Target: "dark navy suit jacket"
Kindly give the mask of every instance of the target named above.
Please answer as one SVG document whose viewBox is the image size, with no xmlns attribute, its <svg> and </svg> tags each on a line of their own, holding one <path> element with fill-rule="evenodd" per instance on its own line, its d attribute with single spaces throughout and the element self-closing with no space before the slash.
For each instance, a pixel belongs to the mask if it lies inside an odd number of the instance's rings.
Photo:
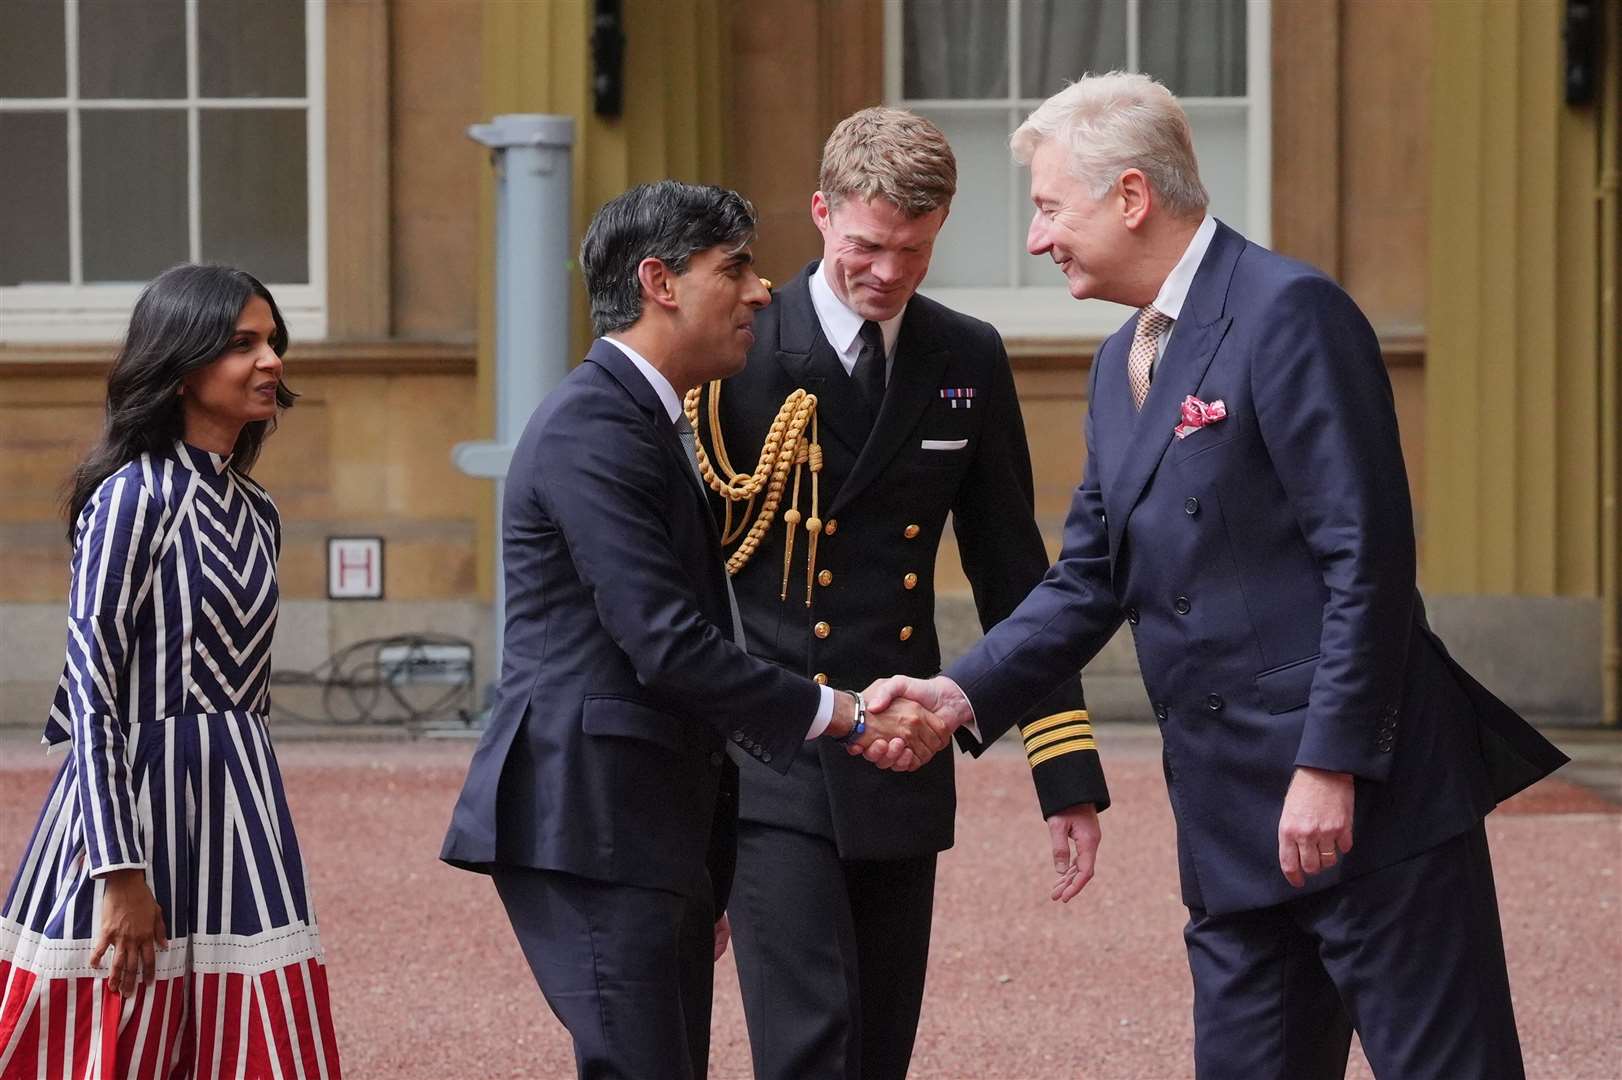
<svg viewBox="0 0 1622 1080">
<path fill-rule="evenodd" d="M 734 581 L 752 652 L 805 675 L 822 674 L 832 685 L 860 687 L 885 674 L 933 675 L 941 666 L 935 619 L 935 563 L 949 514 L 982 624 L 988 628 L 1010 613 L 1048 569 L 1049 558 L 1034 518 L 1030 460 L 1014 380 L 995 329 L 918 295 L 907 302 L 890 379 L 877 421 L 869 428 L 857 388 L 823 334 L 809 290 L 814 261 L 783 288 L 756 320 L 757 339 L 746 370 L 721 384 L 719 409 L 727 446 L 750 462 L 787 395 L 800 387 L 816 395 L 821 450 L 820 514 L 837 527 L 819 539 L 816 565 L 824 576 L 805 603 L 805 540 L 796 543 L 787 598 L 782 595 L 786 528 L 775 523 Z M 842 858 L 894 860 L 933 854 L 952 846 L 956 801 L 953 754 L 943 752 L 913 774 L 880 771 L 824 739 L 800 750 L 801 762 L 784 778 L 742 765 L 741 817 L 832 838 Z M 1018 718 L 1023 727 L 1049 719 L 1035 745 L 1044 750 L 1032 772 L 1044 817 L 1080 802 L 1108 806 L 1108 789 L 1085 715 L 1081 686 L 1073 673 L 1036 710 Z M 945 388 L 972 389 L 973 401 L 943 398 Z M 906 822 L 904 829 L 875 827 L 884 817 Z M 809 491 L 800 508 L 810 515 Z"/>
<path fill-rule="evenodd" d="M 787 770 L 818 708 L 819 687 L 734 646 L 719 542 L 705 497 L 658 395 L 619 347 L 599 339 L 581 364 L 538 407 L 517 445 L 506 481 L 503 515 L 506 627 L 498 696 L 455 808 L 441 857 L 454 865 L 483 872 L 499 866 L 553 869 L 605 881 L 688 892 L 700 889 L 724 775 L 735 768 L 721 751 L 729 740 L 771 768 Z"/>
<path fill-rule="evenodd" d="M 1141 412 L 1132 405 L 1125 366 L 1136 317 L 1103 343 L 1093 365 L 1084 478 L 1072 501 L 1059 562 L 1017 610 L 947 672 L 967 693 L 987 739 L 1102 648 L 1123 618 L 1131 624 L 1141 671 L 1164 736 L 1164 765 L 1177 825 L 1185 902 L 1216 913 L 1270 906 L 1298 895 L 1277 867 L 1277 827 L 1287 787 L 1297 765 L 1349 772 L 1357 777 L 1353 849 L 1335 868 L 1308 879 L 1309 892 L 1428 849 L 1474 825 L 1494 804 L 1565 762 L 1564 756 L 1459 668 L 1427 626 L 1416 586 L 1414 523 L 1392 396 L 1376 337 L 1350 297 L 1320 271 L 1262 249 L 1220 223 L 1194 280 Z M 1227 418 L 1176 440 L 1180 405 L 1187 395 L 1226 405 Z"/>
</svg>

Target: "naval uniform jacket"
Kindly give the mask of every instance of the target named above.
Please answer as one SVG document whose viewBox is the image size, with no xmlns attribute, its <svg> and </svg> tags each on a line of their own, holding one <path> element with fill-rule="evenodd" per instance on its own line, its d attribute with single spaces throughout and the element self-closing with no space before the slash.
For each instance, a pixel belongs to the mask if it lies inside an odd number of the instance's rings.
<svg viewBox="0 0 1622 1080">
<path fill-rule="evenodd" d="M 794 546 L 787 600 L 781 599 L 785 527 L 780 514 L 751 560 L 733 579 L 751 653 L 836 687 L 860 690 L 877 677 L 898 673 L 932 677 L 940 668 L 940 651 L 934 621 L 935 560 L 949 513 L 983 627 L 1006 616 L 1041 578 L 1049 562 L 1034 516 L 1031 464 L 1012 374 L 1000 339 L 993 327 L 914 295 L 901 322 L 884 403 L 869 435 L 859 391 L 820 329 L 808 287 L 813 261 L 756 317 L 756 340 L 744 371 L 721 384 L 720 415 L 729 458 L 738 468 L 752 468 L 773 418 L 787 396 L 800 387 L 815 395 L 823 456 L 816 585 L 806 607 L 806 534 L 802 523 Z M 801 747 L 794 767 L 783 777 L 742 760 L 740 817 L 833 837 L 843 859 L 897 859 L 932 854 L 952 845 L 955 811 L 952 753 L 942 753 L 913 774 L 880 771 L 822 739 Z M 1108 804 L 1108 794 L 1082 697 L 1078 667 L 1001 723 L 1021 722 L 1043 816 L 1078 803 Z M 706 395 L 697 427 L 713 456 Z M 810 517 L 809 474 L 801 483 L 800 512 Z M 983 746 L 965 737 L 963 746 L 978 754 Z"/>
<path fill-rule="evenodd" d="M 966 691 L 986 737 L 1105 644 L 1123 618 L 1131 625 L 1141 671 L 1164 736 L 1164 766 L 1176 821 L 1184 900 L 1213 914 L 1271 906 L 1418 854 L 1473 827 L 1493 805 L 1563 764 L 1565 756 L 1459 667 L 1427 625 L 1416 584 L 1413 520 L 1391 389 L 1375 335 L 1354 303 L 1335 282 L 1308 266 L 1272 253 L 1220 223 L 1195 277 L 1141 412 L 1133 407 L 1126 368 L 1136 315 L 1102 345 L 1092 371 L 1084 478 L 1073 499 L 1059 562 L 1017 611 L 946 672 Z M 1355 775 L 1354 846 L 1336 865 L 1292 889 L 1278 868 L 1277 829 L 1286 791 L 1297 765 Z M 1181 403 L 1188 396 L 1225 405 L 1227 417 L 1176 439 Z"/>
<path fill-rule="evenodd" d="M 479 873 L 506 866 L 556 870 L 607 882 L 693 894 L 702 888 L 706 859 L 719 910 L 724 904 L 733 860 L 731 792 L 737 777 L 722 748 L 729 744 L 768 771 L 788 769 L 817 711 L 821 693 L 812 682 L 749 656 L 734 645 L 720 542 L 702 489 L 658 394 L 618 346 L 599 339 L 586 358 L 538 407 L 517 444 L 505 486 L 502 525 L 507 617 L 497 700 L 474 754 L 440 858 Z"/>
</svg>

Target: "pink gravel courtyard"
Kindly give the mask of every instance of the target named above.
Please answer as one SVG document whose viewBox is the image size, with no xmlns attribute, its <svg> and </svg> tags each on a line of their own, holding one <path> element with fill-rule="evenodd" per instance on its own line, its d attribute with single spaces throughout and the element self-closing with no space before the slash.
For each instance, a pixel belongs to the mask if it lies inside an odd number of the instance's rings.
<svg viewBox="0 0 1622 1080">
<path fill-rule="evenodd" d="M 1099 725 L 1115 806 L 1106 813 L 1098 878 L 1067 908 L 1049 902 L 1050 857 L 1022 755 L 1000 748 L 978 762 L 959 759 L 958 845 L 941 860 L 929 981 L 912 1073 L 913 1078 L 1151 1080 L 1191 1076 L 1190 986 L 1183 951 L 1171 821 L 1153 728 Z M 346 1076 L 360 1080 L 473 1080 L 574 1075 L 568 1040 L 540 999 L 488 880 L 440 865 L 436 854 L 472 743 L 464 740 L 284 740 L 278 749 L 319 912 Z M 1546 1080 L 1607 1080 L 1622 1074 L 1622 808 L 1557 778 L 1520 797 L 1489 820 L 1513 988 L 1529 1076 Z M 47 758 L 23 732 L 0 732 L 0 874 L 9 879 L 59 757 Z M 730 953 L 718 969 L 711 1076 L 723 1080 L 750 1075 L 747 1044 Z M 1370 1075 L 1355 1048 L 1350 1076 Z"/>
</svg>

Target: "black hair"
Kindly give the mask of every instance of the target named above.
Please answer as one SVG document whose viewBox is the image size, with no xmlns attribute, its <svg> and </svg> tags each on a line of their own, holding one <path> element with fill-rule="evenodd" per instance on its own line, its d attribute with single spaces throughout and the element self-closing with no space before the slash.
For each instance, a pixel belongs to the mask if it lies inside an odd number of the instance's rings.
<svg viewBox="0 0 1622 1080">
<path fill-rule="evenodd" d="M 126 337 L 108 375 L 104 430 L 100 439 L 72 473 L 65 507 L 70 541 L 79 515 L 101 482 L 144 452 L 163 452 L 184 435 L 184 417 L 179 391 L 186 376 L 213 363 L 230 346 L 242 309 L 256 295 L 268 304 L 276 328 L 269 343 L 278 356 L 284 355 L 290 342 L 283 316 L 265 285 L 245 271 L 227 266 L 183 264 L 165 271 L 144 288 L 135 304 Z M 243 474 L 250 470 L 276 420 L 270 419 L 244 424 L 232 453 L 232 467 Z M 275 391 L 278 409 L 290 408 L 297 396 L 282 382 Z"/>
<path fill-rule="evenodd" d="M 594 332 L 598 336 L 632 326 L 642 314 L 642 294 L 637 268 L 644 259 L 656 258 L 677 275 L 685 273 L 692 255 L 717 246 L 737 251 L 753 240 L 756 224 L 754 207 L 737 192 L 721 187 L 666 180 L 635 186 L 603 205 L 593 218 L 582 241 L 580 259 L 589 298 Z"/>
</svg>

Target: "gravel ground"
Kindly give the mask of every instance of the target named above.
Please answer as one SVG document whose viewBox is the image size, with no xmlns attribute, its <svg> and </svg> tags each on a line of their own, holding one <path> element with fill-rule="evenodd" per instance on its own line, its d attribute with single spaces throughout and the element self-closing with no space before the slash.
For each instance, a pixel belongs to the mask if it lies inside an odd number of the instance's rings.
<svg viewBox="0 0 1622 1080">
<path fill-rule="evenodd" d="M 1177 898 L 1172 826 L 1153 729 L 1122 726 L 1102 734 L 1114 794 L 1096 880 L 1067 908 L 1048 902 L 1049 858 L 1023 757 L 999 748 L 980 762 L 961 762 L 958 844 L 941 861 L 929 982 L 912 1074 L 915 1078 L 1171 1078 L 1191 1076 L 1190 986 L 1180 933 L 1186 915 Z M 443 867 L 435 857 L 471 744 L 463 741 L 284 741 L 279 750 L 300 837 L 312 870 L 346 1075 L 359 1080 L 448 1080 L 573 1076 L 566 1034 L 544 1008 L 487 880 Z M 1570 783 L 1550 779 L 1488 819 L 1519 1023 L 1530 1077 L 1546 1080 L 1598 1080 L 1622 1075 L 1622 886 L 1622 808 Z M 58 759 L 45 759 L 29 741 L 10 734 L 0 740 L 0 877 L 9 878 Z M 748 1077 L 747 1045 L 730 954 L 718 971 L 711 1076 Z M 1355 1049 L 1350 1076 L 1370 1075 Z"/>
</svg>

